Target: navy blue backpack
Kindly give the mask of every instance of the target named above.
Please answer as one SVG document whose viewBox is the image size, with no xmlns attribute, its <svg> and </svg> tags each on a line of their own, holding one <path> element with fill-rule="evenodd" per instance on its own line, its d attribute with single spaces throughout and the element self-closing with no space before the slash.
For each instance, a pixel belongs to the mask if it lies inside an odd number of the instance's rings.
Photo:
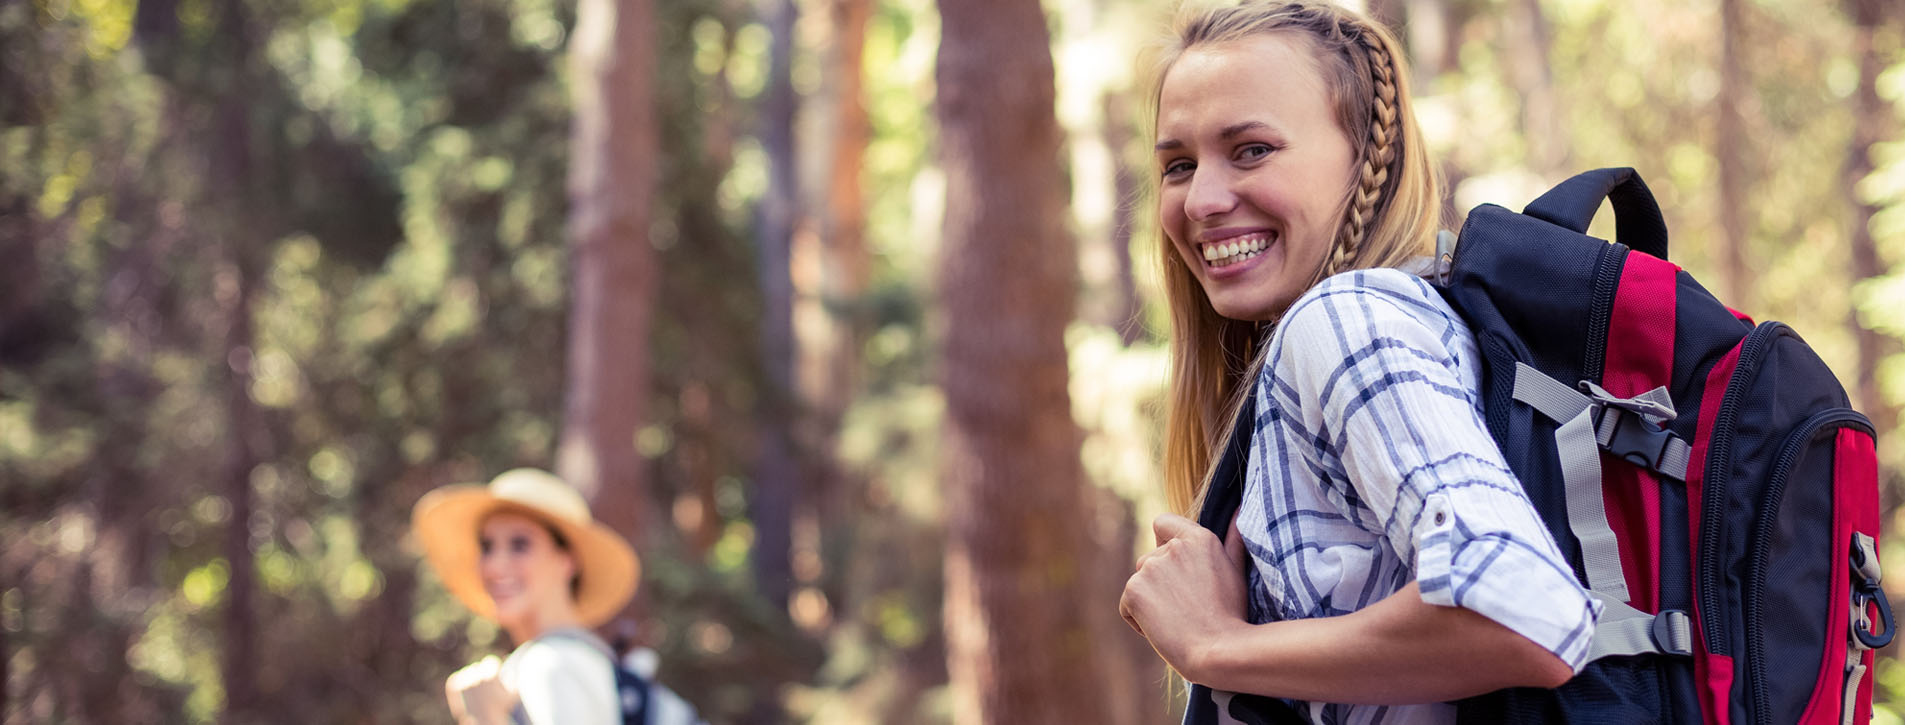
<svg viewBox="0 0 1905 725">
<path fill-rule="evenodd" d="M 1483 389 L 1486 424 L 1578 578 L 1604 605 L 1587 668 L 1559 689 L 1508 689 L 1457 702 L 1460 721 L 1482 723 L 1863 723 L 1871 719 L 1872 651 L 1892 640 L 1893 618 L 1881 588 L 1876 544 L 1880 531 L 1875 432 L 1822 361 L 1788 325 L 1753 321 L 1723 304 L 1667 258 L 1666 226 L 1649 190 L 1631 168 L 1593 170 L 1565 181 L 1517 214 L 1492 204 L 1475 208 L 1463 226 L 1442 294 L 1472 328 L 1484 360 Z M 1221 537 L 1237 506 L 1250 431 L 1244 425 L 1225 448 L 1198 520 Z M 1271 698 L 1239 697 L 1228 702 L 1230 715 L 1245 723 L 1302 721 L 1292 708 Z M 1586 236 L 1586 228 L 1604 199 L 1613 203 L 1617 243 Z M 1216 704 L 1202 687 L 1194 688 L 1185 722 L 1217 723 Z"/>
</svg>

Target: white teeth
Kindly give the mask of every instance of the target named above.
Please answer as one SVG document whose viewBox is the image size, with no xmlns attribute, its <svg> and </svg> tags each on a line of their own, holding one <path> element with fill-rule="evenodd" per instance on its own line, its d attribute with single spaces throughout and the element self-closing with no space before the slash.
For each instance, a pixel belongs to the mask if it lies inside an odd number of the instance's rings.
<svg viewBox="0 0 1905 725">
<path fill-rule="evenodd" d="M 1252 235 L 1232 241 L 1202 245 L 1204 259 L 1212 263 L 1211 267 L 1223 267 L 1252 258 L 1270 246 L 1272 240 L 1268 235 Z"/>
</svg>

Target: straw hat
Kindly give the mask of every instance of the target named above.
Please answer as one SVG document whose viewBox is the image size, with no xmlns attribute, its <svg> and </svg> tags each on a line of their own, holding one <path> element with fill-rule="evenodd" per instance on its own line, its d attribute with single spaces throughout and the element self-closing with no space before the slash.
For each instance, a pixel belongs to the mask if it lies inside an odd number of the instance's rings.
<svg viewBox="0 0 1905 725">
<path fill-rule="evenodd" d="M 503 472 L 486 485 L 471 483 L 449 485 L 430 491 L 413 509 L 413 532 L 428 560 L 451 593 L 481 617 L 495 618 L 494 602 L 481 583 L 478 529 L 487 515 L 499 510 L 517 511 L 537 518 L 560 533 L 575 561 L 579 578 L 575 599 L 577 614 L 585 626 L 596 627 L 620 611 L 636 590 L 640 564 L 630 545 L 617 533 L 592 518 L 587 503 L 573 487 L 547 472 L 524 468 Z"/>
</svg>

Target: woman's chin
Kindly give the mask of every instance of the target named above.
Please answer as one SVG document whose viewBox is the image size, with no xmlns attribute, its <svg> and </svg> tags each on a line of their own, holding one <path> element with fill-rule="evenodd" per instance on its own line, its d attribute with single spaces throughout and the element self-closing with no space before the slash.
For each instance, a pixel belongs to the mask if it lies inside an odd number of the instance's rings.
<svg viewBox="0 0 1905 725">
<path fill-rule="evenodd" d="M 508 628 L 525 620 L 529 613 L 529 608 L 522 597 L 507 597 L 499 599 L 493 599 L 495 620 L 506 628 Z"/>
<path fill-rule="evenodd" d="M 1269 300 L 1231 299 L 1220 297 L 1212 300 L 1213 309 L 1222 317 L 1236 321 L 1253 322 L 1267 321 L 1275 317 L 1274 310 Z"/>
</svg>

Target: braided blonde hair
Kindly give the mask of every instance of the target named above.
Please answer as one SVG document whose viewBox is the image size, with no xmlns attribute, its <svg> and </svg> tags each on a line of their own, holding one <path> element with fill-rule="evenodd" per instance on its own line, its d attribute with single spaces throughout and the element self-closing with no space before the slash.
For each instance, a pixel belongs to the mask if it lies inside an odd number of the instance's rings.
<svg viewBox="0 0 1905 725">
<path fill-rule="evenodd" d="M 1438 174 L 1427 153 L 1413 111 L 1399 44 L 1388 30 L 1358 13 L 1315 0 L 1247 1 L 1237 6 L 1180 9 L 1172 41 L 1159 54 L 1151 92 L 1150 135 L 1156 141 L 1157 104 L 1167 70 L 1190 48 L 1271 33 L 1285 33 L 1308 42 L 1331 97 L 1339 125 L 1356 150 L 1359 170 L 1345 200 L 1342 224 L 1311 285 L 1332 274 L 1358 269 L 1399 266 L 1414 256 L 1428 255 L 1441 222 L 1442 192 Z M 1167 399 L 1165 467 L 1167 500 L 1173 510 L 1188 514 L 1203 490 L 1215 450 L 1225 438 L 1258 351 L 1256 323 L 1227 319 L 1216 313 L 1187 263 L 1167 239 L 1160 239 L 1160 259 L 1171 321 L 1171 377 Z"/>
<path fill-rule="evenodd" d="M 1342 230 L 1333 248 L 1324 276 L 1349 269 L 1349 261 L 1366 239 L 1379 201 L 1385 198 L 1386 187 L 1399 145 L 1396 80 L 1397 76 L 1391 56 L 1369 32 L 1360 37 L 1372 84 L 1370 122 L 1367 142 L 1361 147 L 1362 162 L 1358 182 L 1352 190 Z"/>
</svg>

